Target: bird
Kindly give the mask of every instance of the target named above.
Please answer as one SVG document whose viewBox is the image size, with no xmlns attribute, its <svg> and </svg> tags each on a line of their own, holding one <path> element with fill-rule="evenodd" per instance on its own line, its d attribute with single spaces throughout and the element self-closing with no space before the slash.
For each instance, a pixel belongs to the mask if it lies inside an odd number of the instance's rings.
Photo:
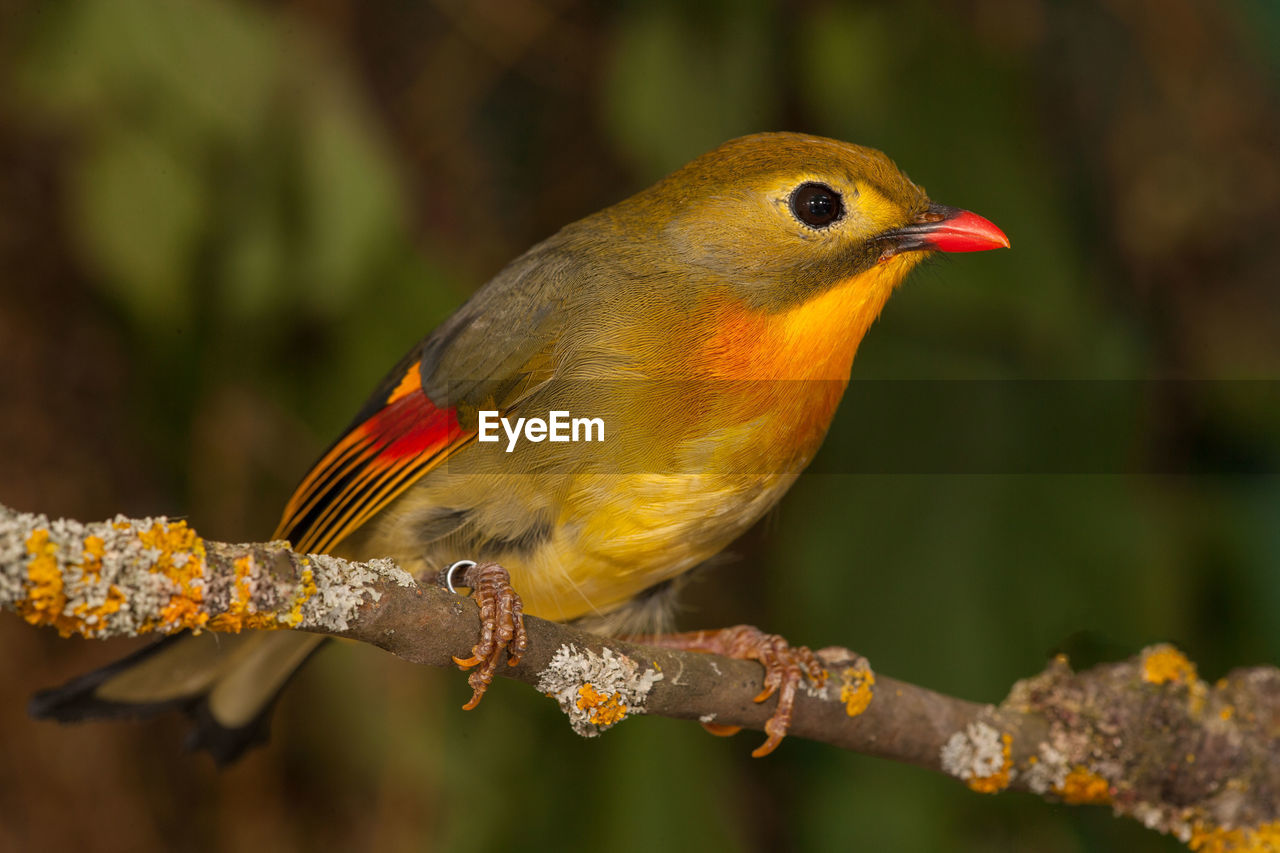
<svg viewBox="0 0 1280 853">
<path fill-rule="evenodd" d="M 860 342 L 906 275 L 929 255 L 1010 247 L 1004 232 L 976 213 L 935 203 L 882 152 L 814 135 L 774 132 L 729 140 L 633 196 L 566 226 L 509 263 L 397 363 L 292 493 L 275 533 L 299 551 L 361 560 L 388 556 L 422 579 L 464 566 L 463 585 L 490 604 L 489 636 L 457 663 L 472 668 L 473 708 L 505 655 L 514 660 L 524 648 L 523 613 L 612 634 L 640 634 L 660 643 L 758 660 L 766 667 L 765 697 L 783 688 L 759 755 L 771 751 L 785 734 L 797 680 L 824 677 L 813 653 L 749 626 L 687 634 L 664 634 L 682 579 L 730 545 L 778 502 L 818 451 L 838 408 Z M 279 631 L 172 637 L 32 698 L 32 715 L 65 721 L 142 715 L 177 706 L 197 721 L 189 744 L 227 763 L 266 738 L 271 707 L 291 677 L 324 641 L 314 634 Z"/>
</svg>

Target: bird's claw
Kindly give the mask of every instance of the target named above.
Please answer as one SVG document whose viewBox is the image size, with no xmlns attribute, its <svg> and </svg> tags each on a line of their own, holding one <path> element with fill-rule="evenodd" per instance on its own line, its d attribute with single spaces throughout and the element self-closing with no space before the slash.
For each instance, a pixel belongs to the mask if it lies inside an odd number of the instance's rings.
<svg viewBox="0 0 1280 853">
<path fill-rule="evenodd" d="M 796 694 L 804 678 L 818 689 L 825 684 L 827 673 L 817 657 L 807 646 L 791 646 L 781 635 L 765 633 L 754 627 L 745 625 L 726 629 L 728 650 L 724 653 L 729 657 L 759 661 L 765 670 L 763 689 L 753 700 L 759 704 L 778 693 L 778 704 L 773 714 L 765 724 L 766 741 L 752 752 L 753 757 L 762 757 L 774 751 L 788 732 L 793 718 Z"/>
<path fill-rule="evenodd" d="M 480 610 L 481 630 L 479 639 L 468 658 L 453 657 L 453 661 L 464 671 L 474 668 L 467 680 L 473 691 L 471 699 L 463 706 L 464 710 L 475 709 L 485 693 L 505 655 L 509 666 L 516 666 L 527 648 L 528 640 L 523 621 L 523 603 L 511 584 L 510 577 L 505 568 L 493 563 L 482 563 L 467 568 L 459 585 L 468 587 Z"/>
<path fill-rule="evenodd" d="M 765 724 L 766 741 L 752 752 L 753 757 L 763 757 L 775 750 L 787 733 L 793 718 L 796 693 L 805 678 L 817 689 L 826 683 L 827 673 L 817 656 L 808 647 L 791 645 L 780 635 L 768 634 L 753 626 L 740 625 L 725 629 L 664 635 L 641 640 L 659 646 L 716 654 L 736 659 L 758 661 L 765 669 L 762 691 L 753 698 L 758 704 L 777 694 L 779 702 L 773 714 Z M 703 726 L 717 735 L 732 734 L 737 728 L 714 724 Z"/>
</svg>

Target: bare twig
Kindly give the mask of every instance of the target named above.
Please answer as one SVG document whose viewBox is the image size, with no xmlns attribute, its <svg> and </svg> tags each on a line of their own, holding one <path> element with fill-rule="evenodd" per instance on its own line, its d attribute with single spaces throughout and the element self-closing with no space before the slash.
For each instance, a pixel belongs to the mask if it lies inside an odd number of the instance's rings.
<svg viewBox="0 0 1280 853">
<path fill-rule="evenodd" d="M 1280 850 L 1280 671 L 1270 666 L 1236 670 L 1211 687 L 1198 678 L 1193 664 L 1171 646 L 1153 646 L 1130 660 L 1074 673 L 1063 658 L 1016 686 L 999 706 L 976 704 L 873 673 L 865 660 L 839 647 L 818 652 L 831 674 L 826 687 L 799 697 L 791 734 L 948 773 L 980 793 L 1018 788 L 1070 803 L 1104 804 L 1204 851 Z M 194 630 L 293 629 L 338 636 L 373 644 L 412 662 L 444 667 L 469 654 L 480 629 L 473 602 L 412 579 L 388 559 L 356 563 L 325 556 L 296 554 L 283 542 L 237 545 L 204 541 L 181 521 L 123 519 L 89 525 L 0 509 L 0 603 L 35 625 L 51 625 L 63 633 L 102 638 Z M 771 714 L 771 703 L 755 704 L 763 673 L 756 663 L 627 643 L 528 616 L 529 649 L 518 666 L 500 672 L 556 698 L 579 733 L 591 736 L 638 712 L 760 730 Z"/>
</svg>

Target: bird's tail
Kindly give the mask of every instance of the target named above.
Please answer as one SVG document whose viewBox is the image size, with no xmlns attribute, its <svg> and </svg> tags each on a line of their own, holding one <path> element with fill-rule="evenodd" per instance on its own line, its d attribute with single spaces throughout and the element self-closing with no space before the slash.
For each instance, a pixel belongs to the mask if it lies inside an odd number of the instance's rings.
<svg viewBox="0 0 1280 853">
<path fill-rule="evenodd" d="M 145 717 L 172 708 L 182 709 L 196 722 L 187 743 L 188 748 L 207 750 L 219 764 L 227 764 L 267 738 L 272 707 L 285 685 L 325 640 L 317 635 L 273 630 L 235 635 L 206 633 L 201 635 L 183 634 L 167 638 L 113 663 L 33 696 L 28 709 L 33 717 L 67 722 L 128 717 Z"/>
</svg>

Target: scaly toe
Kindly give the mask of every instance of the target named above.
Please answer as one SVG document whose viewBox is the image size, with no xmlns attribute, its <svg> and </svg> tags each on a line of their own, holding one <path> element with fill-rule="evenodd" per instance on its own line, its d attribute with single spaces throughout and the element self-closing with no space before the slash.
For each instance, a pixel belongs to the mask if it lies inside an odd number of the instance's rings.
<svg viewBox="0 0 1280 853">
<path fill-rule="evenodd" d="M 819 689 L 825 684 L 827 673 L 814 653 L 805 646 L 791 646 L 781 635 L 767 634 L 752 626 L 740 625 L 725 629 L 637 638 L 638 641 L 660 646 L 722 655 L 736 659 L 757 661 L 765 668 L 763 688 L 752 700 L 759 704 L 778 694 L 777 708 L 764 726 L 767 741 L 751 753 L 755 757 L 761 757 L 774 751 L 786 735 L 793 718 L 796 695 L 801 683 L 806 680 Z M 703 726 L 714 734 L 727 734 L 732 727 L 715 724 Z"/>
<path fill-rule="evenodd" d="M 527 647 L 528 641 L 523 622 L 523 603 L 511 585 L 510 577 L 506 570 L 495 563 L 473 565 L 465 571 L 460 585 L 469 587 L 480 611 L 481 628 L 479 640 L 473 648 L 469 657 L 452 656 L 453 662 L 463 670 L 471 670 L 467 681 L 474 691 L 471 699 L 463 706 L 464 710 L 472 710 L 478 705 L 505 657 L 508 666 L 516 666 Z"/>
</svg>

